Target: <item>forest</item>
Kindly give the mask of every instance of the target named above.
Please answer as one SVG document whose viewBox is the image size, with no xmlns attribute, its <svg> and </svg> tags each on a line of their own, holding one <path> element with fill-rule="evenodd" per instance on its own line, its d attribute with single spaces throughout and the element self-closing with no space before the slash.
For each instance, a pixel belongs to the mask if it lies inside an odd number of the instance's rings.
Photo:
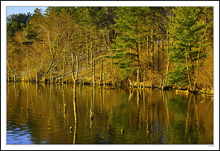
<svg viewBox="0 0 220 151">
<path fill-rule="evenodd" d="M 39 9 L 35 9 L 34 13 L 18 14 L 14 14 L 7 17 L 7 81 L 14 81 L 56 83 L 66 84 L 69 83 L 79 83 L 97 85 L 111 85 L 115 87 L 136 87 L 140 88 L 147 87 L 156 87 L 164 89 L 171 88 L 186 89 L 193 92 L 199 91 L 204 93 L 213 94 L 213 7 L 48 7 L 44 13 Z"/>
</svg>

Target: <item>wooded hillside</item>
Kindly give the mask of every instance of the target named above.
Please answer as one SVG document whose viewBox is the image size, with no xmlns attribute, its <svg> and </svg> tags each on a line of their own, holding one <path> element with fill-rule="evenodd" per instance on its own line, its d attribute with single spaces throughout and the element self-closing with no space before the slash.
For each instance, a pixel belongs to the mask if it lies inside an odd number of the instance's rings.
<svg viewBox="0 0 220 151">
<path fill-rule="evenodd" d="M 65 83 L 74 81 L 100 84 L 107 83 L 126 85 L 133 84 L 137 86 L 141 85 L 150 86 L 156 85 L 165 86 L 175 86 L 194 90 L 198 88 L 203 88 L 213 90 L 213 7 L 48 7 L 45 13 L 38 9 L 32 14 L 14 14 L 7 18 L 7 67 L 8 81 L 17 80 L 39 82 L 58 82 Z"/>
</svg>

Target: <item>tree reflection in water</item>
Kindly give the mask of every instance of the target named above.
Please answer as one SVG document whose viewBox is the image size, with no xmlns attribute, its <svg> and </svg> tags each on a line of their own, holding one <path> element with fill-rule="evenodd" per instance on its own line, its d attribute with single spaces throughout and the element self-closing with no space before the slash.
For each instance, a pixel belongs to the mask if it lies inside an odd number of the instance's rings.
<svg viewBox="0 0 220 151">
<path fill-rule="evenodd" d="M 9 83 L 7 90 L 7 144 L 16 144 L 16 140 L 14 136 L 20 140 L 25 135 L 30 137 L 29 141 L 18 141 L 22 144 L 29 144 L 30 142 L 36 144 L 44 143 L 53 144 L 116 144 L 198 144 L 213 144 L 213 103 L 212 98 L 199 95 L 192 95 L 186 96 L 177 94 L 171 91 L 150 90 L 150 89 L 135 90 L 111 89 L 100 87 L 80 86 L 54 84 L 54 85 L 45 84 L 19 83 Z M 12 128 L 18 127 L 29 130 L 24 131 Z"/>
</svg>

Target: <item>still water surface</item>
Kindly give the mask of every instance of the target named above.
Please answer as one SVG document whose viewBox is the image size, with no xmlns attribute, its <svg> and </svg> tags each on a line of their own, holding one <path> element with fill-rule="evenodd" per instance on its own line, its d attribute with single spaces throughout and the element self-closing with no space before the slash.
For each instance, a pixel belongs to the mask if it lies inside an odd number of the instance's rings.
<svg viewBox="0 0 220 151">
<path fill-rule="evenodd" d="M 143 91 L 105 88 L 99 87 L 93 88 L 89 86 L 76 86 L 76 89 L 71 85 L 54 85 L 19 83 L 8 83 L 7 88 L 7 144 L 100 144 L 213 144 L 213 98 L 199 95 L 189 95 L 189 96 L 177 94 L 173 91 L 165 91 L 146 89 Z"/>
</svg>

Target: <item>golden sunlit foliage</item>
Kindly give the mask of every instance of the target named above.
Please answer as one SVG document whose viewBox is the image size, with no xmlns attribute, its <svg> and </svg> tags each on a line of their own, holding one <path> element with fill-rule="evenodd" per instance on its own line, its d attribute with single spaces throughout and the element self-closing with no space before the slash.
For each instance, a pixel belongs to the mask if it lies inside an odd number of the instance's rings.
<svg viewBox="0 0 220 151">
<path fill-rule="evenodd" d="M 119 83 L 125 85 L 129 84 L 129 80 L 133 83 L 137 83 L 137 71 L 140 70 L 140 82 L 144 83 L 148 86 L 158 85 L 163 86 L 171 85 L 186 88 L 190 90 L 195 90 L 199 88 L 213 89 L 213 7 L 124 7 L 49 7 L 44 15 L 37 9 L 34 14 L 30 16 L 30 14 L 25 17 L 20 14 L 12 16 L 8 18 L 7 29 L 9 34 L 7 36 L 7 60 L 8 80 L 12 80 L 15 75 L 19 80 L 42 81 L 58 81 L 61 77 L 63 82 L 74 81 L 72 74 L 77 74 L 77 81 L 81 81 L 92 83 L 92 80 L 101 83 L 105 73 L 105 79 L 107 83 Z M 101 66 L 101 60 L 103 60 L 103 64 Z"/>
</svg>

